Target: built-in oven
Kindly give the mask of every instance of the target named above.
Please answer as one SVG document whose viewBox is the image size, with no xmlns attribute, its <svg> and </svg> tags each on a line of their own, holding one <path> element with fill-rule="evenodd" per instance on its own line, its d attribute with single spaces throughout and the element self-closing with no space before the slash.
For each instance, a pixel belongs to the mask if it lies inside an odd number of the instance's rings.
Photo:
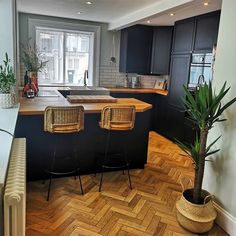
<svg viewBox="0 0 236 236">
<path fill-rule="evenodd" d="M 213 54 L 211 53 L 207 53 L 195 54 L 193 53 L 192 55 L 191 62 L 189 79 L 188 84 L 188 89 L 191 90 L 195 90 L 197 86 L 198 86 L 205 83 L 206 81 L 207 85 L 212 79 L 212 72 Z"/>
</svg>

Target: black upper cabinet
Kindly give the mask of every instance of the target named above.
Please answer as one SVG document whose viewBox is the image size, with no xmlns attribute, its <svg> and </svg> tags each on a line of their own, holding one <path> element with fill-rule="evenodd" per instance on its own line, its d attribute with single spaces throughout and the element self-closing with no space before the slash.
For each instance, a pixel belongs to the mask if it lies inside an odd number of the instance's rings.
<svg viewBox="0 0 236 236">
<path fill-rule="evenodd" d="M 174 32 L 173 49 L 173 53 L 190 53 L 192 52 L 192 48 L 194 33 L 194 27 L 195 21 L 194 23 L 194 18 L 190 18 L 188 19 L 176 22 L 175 25 Z"/>
<path fill-rule="evenodd" d="M 218 30 L 220 17 L 220 11 L 216 11 L 218 12 L 215 12 L 197 17 L 196 18 L 196 34 L 195 38 L 194 51 L 198 51 L 211 52 L 213 48 L 213 45 L 217 43 Z"/>
<path fill-rule="evenodd" d="M 165 75 L 169 74 L 170 57 L 172 40 L 173 27 L 154 27 L 153 32 L 152 56 L 150 74 L 160 74 Z"/>
<path fill-rule="evenodd" d="M 153 28 L 149 26 L 140 25 L 137 25 L 127 28 L 121 30 L 120 56 L 119 72 L 129 73 L 148 74 L 150 73 L 150 65 L 152 44 L 153 32 Z"/>
<path fill-rule="evenodd" d="M 137 25 L 127 28 L 121 30 L 120 56 L 119 71 L 127 73 L 150 74 L 169 74 L 170 55 L 172 39 L 172 33 L 173 27 L 155 27 L 140 25 Z"/>
<path fill-rule="evenodd" d="M 174 32 L 174 36 L 172 52 L 174 54 L 181 54 L 192 53 L 193 51 L 198 52 L 212 52 L 213 45 L 217 43 L 218 30 L 220 17 L 220 11 L 214 12 L 194 17 L 179 21 L 175 22 Z"/>
<path fill-rule="evenodd" d="M 175 107 L 180 107 L 178 108 L 183 109 L 184 105 L 183 104 L 184 92 L 183 85 L 187 85 L 189 76 L 189 71 L 191 58 L 191 54 L 185 54 L 183 55 L 172 55 L 171 68 L 171 78 L 169 92 L 169 104 Z"/>
</svg>

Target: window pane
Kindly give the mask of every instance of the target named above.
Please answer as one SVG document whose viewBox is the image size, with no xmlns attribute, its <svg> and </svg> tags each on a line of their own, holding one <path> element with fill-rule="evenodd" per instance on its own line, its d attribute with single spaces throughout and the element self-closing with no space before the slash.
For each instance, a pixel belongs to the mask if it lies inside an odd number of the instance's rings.
<svg viewBox="0 0 236 236">
<path fill-rule="evenodd" d="M 69 31 L 62 29 L 46 28 L 40 27 L 36 27 L 36 43 L 39 50 L 43 56 L 43 60 L 47 60 L 48 62 L 45 69 L 41 72 L 38 72 L 39 84 L 45 84 L 60 83 L 80 85 L 84 85 L 84 74 L 85 70 L 89 70 L 89 79 L 87 82 L 88 85 L 93 85 L 93 48 L 94 38 L 93 33 L 85 32 L 78 32 Z"/>
<path fill-rule="evenodd" d="M 57 32 L 46 30 L 36 29 L 36 38 L 37 46 L 39 50 L 42 54 L 44 58 L 44 60 L 47 60 L 46 68 L 42 71 L 38 73 L 39 83 L 39 84 L 56 83 L 63 83 L 63 41 L 64 35 L 63 37 L 63 32 Z"/>
<path fill-rule="evenodd" d="M 84 71 L 89 69 L 89 44 L 90 40 L 88 35 L 87 37 L 80 34 L 72 33 L 66 33 L 65 36 L 66 42 L 65 63 L 65 67 L 66 73 L 65 75 L 66 79 L 65 83 L 72 83 L 78 85 L 84 85 Z"/>
</svg>

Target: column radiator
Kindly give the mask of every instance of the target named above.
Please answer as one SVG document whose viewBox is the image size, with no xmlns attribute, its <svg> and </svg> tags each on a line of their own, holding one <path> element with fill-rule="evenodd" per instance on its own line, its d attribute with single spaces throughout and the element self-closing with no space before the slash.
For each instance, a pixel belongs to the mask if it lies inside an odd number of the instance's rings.
<svg viewBox="0 0 236 236">
<path fill-rule="evenodd" d="M 9 165 L 4 195 L 4 236 L 25 236 L 25 227 L 26 205 L 26 140 L 23 138 L 16 138 L 13 142 L 12 147 Z"/>
</svg>

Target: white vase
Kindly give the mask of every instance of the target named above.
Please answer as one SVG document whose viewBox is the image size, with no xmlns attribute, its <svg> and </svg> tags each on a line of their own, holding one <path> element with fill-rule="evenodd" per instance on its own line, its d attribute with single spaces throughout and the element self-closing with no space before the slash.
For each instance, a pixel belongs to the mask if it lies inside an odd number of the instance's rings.
<svg viewBox="0 0 236 236">
<path fill-rule="evenodd" d="M 11 93 L 0 93 L 0 107 L 3 108 L 10 108 L 14 106 L 15 104 L 15 94 Z"/>
</svg>

